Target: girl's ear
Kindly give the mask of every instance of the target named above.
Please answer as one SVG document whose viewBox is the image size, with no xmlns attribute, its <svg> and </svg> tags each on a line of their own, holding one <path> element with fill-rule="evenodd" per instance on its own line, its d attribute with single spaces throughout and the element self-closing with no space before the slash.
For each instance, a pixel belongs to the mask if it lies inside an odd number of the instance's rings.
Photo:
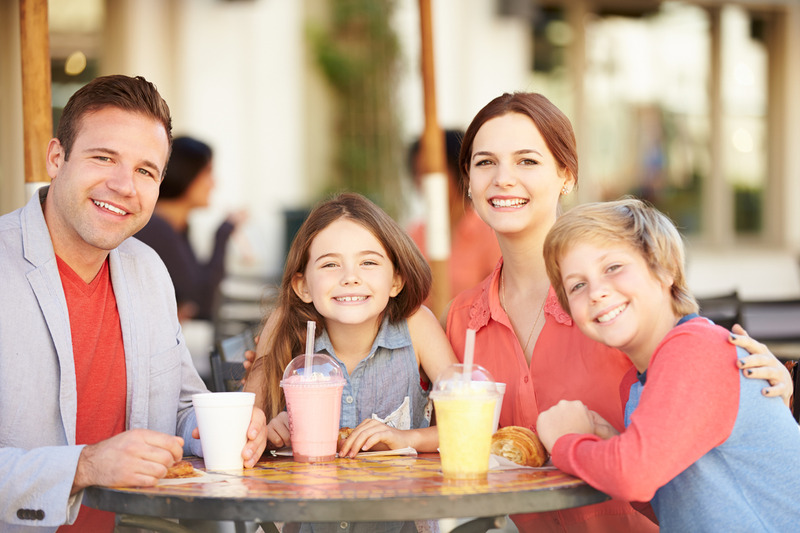
<svg viewBox="0 0 800 533">
<path fill-rule="evenodd" d="M 307 303 L 311 303 L 312 301 L 311 295 L 304 277 L 303 274 L 298 272 L 294 274 L 291 284 L 293 289 L 295 293 L 303 302 Z"/>
<path fill-rule="evenodd" d="M 404 286 L 404 281 L 399 274 L 395 273 L 393 277 L 393 282 L 389 294 L 390 297 L 395 297 L 400 293 Z"/>
</svg>

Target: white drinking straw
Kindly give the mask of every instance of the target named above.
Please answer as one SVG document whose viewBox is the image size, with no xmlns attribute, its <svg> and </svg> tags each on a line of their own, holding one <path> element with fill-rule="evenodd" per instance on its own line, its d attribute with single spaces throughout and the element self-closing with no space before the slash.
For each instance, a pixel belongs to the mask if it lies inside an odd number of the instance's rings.
<svg viewBox="0 0 800 533">
<path fill-rule="evenodd" d="M 463 367 L 463 376 L 466 381 L 471 381 L 471 377 L 474 355 L 475 335 L 476 331 L 472 329 L 466 329 L 466 337 Z"/>
<path fill-rule="evenodd" d="M 313 365 L 312 364 L 314 348 L 315 334 L 315 329 L 316 325 L 315 321 L 307 321 L 307 332 L 305 356 L 305 362 L 303 380 L 307 380 L 311 379 L 312 369 Z"/>
</svg>

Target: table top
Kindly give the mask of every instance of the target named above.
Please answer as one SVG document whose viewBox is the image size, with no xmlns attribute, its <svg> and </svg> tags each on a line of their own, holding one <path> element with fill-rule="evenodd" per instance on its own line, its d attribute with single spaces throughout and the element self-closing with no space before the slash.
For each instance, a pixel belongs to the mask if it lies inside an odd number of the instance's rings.
<svg viewBox="0 0 800 533">
<path fill-rule="evenodd" d="M 580 480 L 555 469 L 545 470 L 521 469 L 490 471 L 487 479 L 478 481 L 450 481 L 443 478 L 438 454 L 422 454 L 418 456 L 379 456 L 351 459 L 341 459 L 315 464 L 294 462 L 291 457 L 265 457 L 253 468 L 244 470 L 236 475 L 199 477 L 189 483 L 140 488 L 116 488 L 89 487 L 82 503 L 96 508 L 126 514 L 207 520 L 313 522 L 356 521 L 397 521 L 448 518 L 503 516 L 507 514 L 548 511 L 596 503 L 607 500 L 607 496 Z M 203 470 L 202 458 L 188 458 L 198 470 Z"/>
</svg>

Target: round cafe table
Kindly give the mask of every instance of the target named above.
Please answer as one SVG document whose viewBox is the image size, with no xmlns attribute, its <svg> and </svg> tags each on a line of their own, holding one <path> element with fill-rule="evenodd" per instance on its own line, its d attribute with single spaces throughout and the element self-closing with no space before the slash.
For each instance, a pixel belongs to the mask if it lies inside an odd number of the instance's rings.
<svg viewBox="0 0 800 533">
<path fill-rule="evenodd" d="M 295 462 L 289 457 L 264 456 L 254 468 L 228 475 L 203 472 L 202 458 L 188 458 L 202 476 L 147 488 L 111 488 L 91 487 L 86 490 L 83 503 L 94 508 L 130 515 L 216 521 L 294 522 L 403 521 L 472 517 L 489 518 L 484 524 L 508 514 L 549 511 L 597 503 L 610 498 L 580 480 L 555 469 L 519 469 L 490 471 L 486 480 L 452 481 L 443 478 L 438 454 L 422 454 L 418 456 L 374 456 L 312 464 Z M 494 527 L 488 524 L 482 531 Z"/>
</svg>

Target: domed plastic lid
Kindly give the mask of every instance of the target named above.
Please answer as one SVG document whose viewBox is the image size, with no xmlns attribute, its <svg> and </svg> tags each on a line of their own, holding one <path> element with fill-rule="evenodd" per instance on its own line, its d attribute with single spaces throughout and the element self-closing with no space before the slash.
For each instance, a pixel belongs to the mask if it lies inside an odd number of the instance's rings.
<svg viewBox="0 0 800 533">
<path fill-rule="evenodd" d="M 282 387 L 287 382 L 294 385 L 299 384 L 330 384 L 344 381 L 343 373 L 338 363 L 331 356 L 321 353 L 309 355 L 303 354 L 296 357 L 287 365 L 281 383 Z M 311 357 L 310 373 L 307 374 L 306 363 L 306 357 Z"/>
<path fill-rule="evenodd" d="M 435 381 L 431 394 L 432 398 L 453 393 L 463 393 L 467 392 L 474 393 L 498 394 L 494 378 L 488 370 L 479 365 L 473 364 L 470 379 L 464 379 L 464 364 L 453 364 L 444 369 Z"/>
</svg>

